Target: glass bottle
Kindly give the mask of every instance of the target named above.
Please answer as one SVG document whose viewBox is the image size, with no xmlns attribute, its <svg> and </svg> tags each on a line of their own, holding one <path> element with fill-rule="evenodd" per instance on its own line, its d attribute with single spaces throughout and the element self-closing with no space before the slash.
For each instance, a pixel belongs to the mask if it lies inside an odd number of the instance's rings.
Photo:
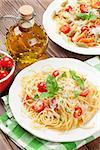
<svg viewBox="0 0 100 150">
<path fill-rule="evenodd" d="M 22 69 L 27 66 L 39 60 L 47 58 L 46 51 L 46 50 L 48 43 L 48 38 L 45 32 L 41 26 L 36 24 L 34 20 L 35 16 L 34 9 L 29 5 L 24 5 L 20 7 L 18 11 L 19 12 L 19 16 L 17 18 L 17 23 L 13 26 L 10 27 L 6 35 L 6 47 L 8 51 L 15 60 L 16 60 L 17 66 L 18 69 Z"/>
</svg>

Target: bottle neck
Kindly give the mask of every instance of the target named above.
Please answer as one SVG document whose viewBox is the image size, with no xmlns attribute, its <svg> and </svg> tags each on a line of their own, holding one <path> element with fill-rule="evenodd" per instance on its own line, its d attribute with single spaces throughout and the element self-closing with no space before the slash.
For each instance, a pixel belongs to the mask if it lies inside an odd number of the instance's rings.
<svg viewBox="0 0 100 150">
<path fill-rule="evenodd" d="M 22 31 L 26 32 L 30 30 L 34 25 L 35 24 L 34 17 L 32 17 L 29 19 L 25 19 L 21 17 L 21 18 L 18 22 L 19 29 Z"/>
</svg>

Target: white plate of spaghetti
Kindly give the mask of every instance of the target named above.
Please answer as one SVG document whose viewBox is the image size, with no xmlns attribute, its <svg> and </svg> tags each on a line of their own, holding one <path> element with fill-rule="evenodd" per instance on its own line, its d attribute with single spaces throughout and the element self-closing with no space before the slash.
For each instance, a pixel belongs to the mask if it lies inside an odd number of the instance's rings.
<svg viewBox="0 0 100 150">
<path fill-rule="evenodd" d="M 100 73 L 96 70 L 90 66 L 80 61 L 75 59 L 65 58 L 51 58 L 39 61 L 21 71 L 17 76 L 14 81 L 10 89 L 9 94 L 9 103 L 13 114 L 18 123 L 25 129 L 29 132 L 38 137 L 49 141 L 58 142 L 68 142 L 81 140 L 86 138 L 92 135 L 100 130 L 100 124 L 99 126 L 100 118 L 100 110 L 99 112 L 100 104 Z"/>
<path fill-rule="evenodd" d="M 69 51 L 85 55 L 100 55 L 100 1 L 96 0 L 86 0 L 88 1 L 82 0 L 63 0 L 65 1 L 59 0 L 54 0 L 48 7 L 43 16 L 43 25 L 50 39 L 60 46 Z"/>
</svg>

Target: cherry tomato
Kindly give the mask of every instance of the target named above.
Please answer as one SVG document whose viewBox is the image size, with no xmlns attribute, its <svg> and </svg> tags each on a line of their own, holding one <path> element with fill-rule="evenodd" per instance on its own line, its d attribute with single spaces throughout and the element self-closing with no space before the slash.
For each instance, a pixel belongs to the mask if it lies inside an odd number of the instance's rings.
<svg viewBox="0 0 100 150">
<path fill-rule="evenodd" d="M 72 41 L 73 43 L 73 39 L 74 35 L 70 35 L 72 36 L 69 36 L 71 42 Z"/>
<path fill-rule="evenodd" d="M 9 73 L 5 70 L 0 70 L 0 79 L 1 79 L 5 78 L 8 74 Z"/>
<path fill-rule="evenodd" d="M 26 102 L 28 100 L 31 98 L 27 95 L 26 97 L 26 101 L 25 100 L 24 105 L 26 105 Z M 30 101 L 29 103 L 31 103 Z"/>
<path fill-rule="evenodd" d="M 81 116 L 83 112 L 81 107 L 77 106 L 75 108 L 74 114 L 74 118 L 77 118 Z"/>
<path fill-rule="evenodd" d="M 57 70 L 55 70 L 52 74 L 53 77 L 57 77 L 59 75 L 59 71 Z"/>
<path fill-rule="evenodd" d="M 65 11 L 69 12 L 73 9 L 72 8 L 70 5 L 66 7 L 68 8 L 65 9 Z"/>
<path fill-rule="evenodd" d="M 0 70 L 2 68 L 1 61 L 0 59 Z"/>
<path fill-rule="evenodd" d="M 100 1 L 96 2 L 96 5 L 99 6 L 100 6 Z"/>
<path fill-rule="evenodd" d="M 53 105 L 55 111 L 57 111 L 58 107 L 58 105 L 56 99 L 55 98 L 51 100 L 51 105 Z"/>
<path fill-rule="evenodd" d="M 26 98 L 26 100 L 31 99 L 30 96 L 27 95 Z"/>
<path fill-rule="evenodd" d="M 80 4 L 80 9 L 81 13 L 87 13 L 88 12 L 87 8 L 85 4 Z"/>
<path fill-rule="evenodd" d="M 71 29 L 69 25 L 67 24 L 65 25 L 63 25 L 60 29 L 60 31 L 64 33 L 65 34 L 69 33 Z"/>
<path fill-rule="evenodd" d="M 89 31 L 89 30 L 88 26 L 84 26 L 81 28 L 81 32 L 88 31 Z"/>
<path fill-rule="evenodd" d="M 12 68 L 13 66 L 13 61 L 10 57 L 6 56 L 5 56 L 1 59 L 1 63 L 2 67 L 8 68 Z"/>
<path fill-rule="evenodd" d="M 80 93 L 80 96 L 86 97 L 89 93 L 89 89 L 86 89 Z"/>
<path fill-rule="evenodd" d="M 44 102 L 38 101 L 32 106 L 32 109 L 37 112 L 40 112 L 44 110 L 45 106 Z"/>
<path fill-rule="evenodd" d="M 40 82 L 37 87 L 38 87 L 38 92 L 47 92 L 46 85 L 46 83 L 44 82 Z"/>
</svg>

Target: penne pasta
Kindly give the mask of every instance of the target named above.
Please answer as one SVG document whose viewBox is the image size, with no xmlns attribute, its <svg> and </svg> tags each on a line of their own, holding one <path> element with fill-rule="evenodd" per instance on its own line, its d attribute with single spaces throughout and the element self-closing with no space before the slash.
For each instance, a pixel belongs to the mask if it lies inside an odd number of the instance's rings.
<svg viewBox="0 0 100 150">
<path fill-rule="evenodd" d="M 71 6 L 69 2 L 69 1 L 62 3 L 61 7 L 57 10 L 56 9 L 56 13 L 53 13 L 53 19 L 55 20 L 57 28 L 57 31 L 65 40 L 69 42 L 72 42 L 78 46 L 85 47 L 91 47 L 100 46 L 100 30 L 97 28 L 100 28 L 100 1 L 96 0 L 86 0 L 88 1 L 82 0 L 77 0 L 75 4 L 74 2 Z M 61 35 L 66 35 L 64 36 Z"/>
<path fill-rule="evenodd" d="M 90 43 L 94 41 L 94 39 L 92 38 L 82 38 L 78 41 L 81 42 L 86 43 Z"/>
</svg>

